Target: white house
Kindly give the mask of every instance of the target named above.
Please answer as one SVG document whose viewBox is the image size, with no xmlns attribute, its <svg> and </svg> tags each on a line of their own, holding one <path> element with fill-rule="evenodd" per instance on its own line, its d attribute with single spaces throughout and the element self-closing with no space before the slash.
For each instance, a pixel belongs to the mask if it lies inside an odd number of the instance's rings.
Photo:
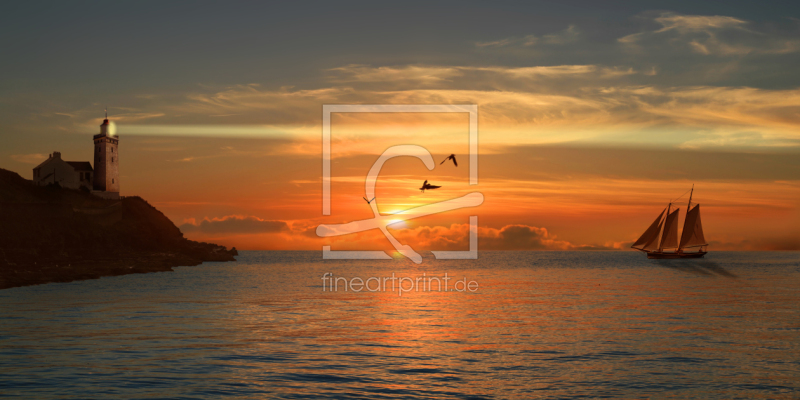
<svg viewBox="0 0 800 400">
<path fill-rule="evenodd" d="M 37 185 L 43 186 L 57 183 L 62 187 L 74 189 L 85 188 L 89 190 L 94 194 L 103 198 L 118 199 L 120 187 L 119 176 L 119 155 L 118 148 L 119 138 L 112 129 L 106 114 L 99 134 L 93 136 L 93 152 L 95 160 L 94 169 L 89 161 L 74 162 L 62 160 L 60 152 L 54 152 L 43 162 L 33 169 L 33 182 Z"/>
<path fill-rule="evenodd" d="M 48 159 L 43 162 L 33 169 L 33 182 L 38 185 L 42 186 L 57 183 L 62 187 L 76 189 L 83 187 L 90 190 L 93 188 L 93 169 L 91 164 L 86 161 L 79 162 L 62 160 L 60 152 L 53 152 Z"/>
</svg>

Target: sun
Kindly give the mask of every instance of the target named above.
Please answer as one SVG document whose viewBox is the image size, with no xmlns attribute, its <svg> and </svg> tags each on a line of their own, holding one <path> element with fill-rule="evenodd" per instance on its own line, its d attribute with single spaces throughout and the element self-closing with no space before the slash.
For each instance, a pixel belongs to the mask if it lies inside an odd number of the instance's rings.
<svg viewBox="0 0 800 400">
<path fill-rule="evenodd" d="M 400 219 L 391 219 L 387 225 L 387 227 L 391 227 L 395 229 L 399 229 L 406 228 L 407 226 L 406 220 Z"/>
</svg>

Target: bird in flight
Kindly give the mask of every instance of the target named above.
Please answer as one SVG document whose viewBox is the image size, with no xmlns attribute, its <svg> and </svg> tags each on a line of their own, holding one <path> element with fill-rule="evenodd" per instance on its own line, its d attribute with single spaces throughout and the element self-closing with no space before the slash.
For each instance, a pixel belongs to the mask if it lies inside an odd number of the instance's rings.
<svg viewBox="0 0 800 400">
<path fill-rule="evenodd" d="M 367 200 L 365 196 L 364 198 L 363 196 L 361 197 L 369 204 L 376 199 L 375 198 L 374 196 L 372 200 Z"/>
<path fill-rule="evenodd" d="M 440 188 L 442 186 L 433 185 L 429 184 L 427 180 L 425 180 L 420 190 L 424 193 L 425 190 L 428 190 Z"/>
<path fill-rule="evenodd" d="M 452 160 L 455 166 L 457 167 L 458 165 L 456 159 L 455 154 L 451 154 L 440 163 L 440 165 L 447 161 L 448 160 Z"/>
</svg>

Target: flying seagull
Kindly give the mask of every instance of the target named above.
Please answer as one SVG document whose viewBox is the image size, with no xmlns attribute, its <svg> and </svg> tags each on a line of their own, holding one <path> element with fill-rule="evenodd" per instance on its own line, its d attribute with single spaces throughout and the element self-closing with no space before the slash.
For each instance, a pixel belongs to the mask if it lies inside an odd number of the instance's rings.
<svg viewBox="0 0 800 400">
<path fill-rule="evenodd" d="M 422 187 L 419 189 L 424 193 L 425 190 L 436 189 L 441 187 L 442 186 L 433 185 L 429 184 L 427 180 L 425 180 Z"/>
<path fill-rule="evenodd" d="M 363 196 L 361 197 L 369 204 L 376 199 L 375 198 L 374 196 L 372 200 L 367 200 L 365 196 L 364 198 Z"/>
<path fill-rule="evenodd" d="M 455 155 L 453 154 L 451 154 L 440 163 L 440 165 L 447 161 L 448 160 L 452 160 L 454 164 L 456 167 L 458 166 Z"/>
</svg>

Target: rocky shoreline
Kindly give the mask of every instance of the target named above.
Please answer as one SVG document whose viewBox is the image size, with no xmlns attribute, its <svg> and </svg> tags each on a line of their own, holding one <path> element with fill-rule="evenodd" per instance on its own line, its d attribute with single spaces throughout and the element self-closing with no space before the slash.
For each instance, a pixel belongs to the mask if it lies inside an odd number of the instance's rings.
<svg viewBox="0 0 800 400">
<path fill-rule="evenodd" d="M 177 227 L 162 213 L 139 197 L 126 197 L 120 200 L 102 199 L 85 192 L 57 187 L 38 187 L 13 172 L 0 169 L 0 289 L 56 282 L 66 282 L 127 274 L 171 271 L 175 266 L 192 266 L 211 261 L 221 262 L 236 261 L 237 250 L 213 244 L 197 242 L 186 239 Z"/>
<path fill-rule="evenodd" d="M 173 267 L 184 266 L 195 266 L 205 262 L 223 262 L 236 261 L 234 256 L 238 254 L 235 249 L 228 250 L 224 247 L 203 243 L 196 243 L 200 245 L 208 245 L 208 249 L 197 248 L 193 251 L 177 253 L 142 253 L 123 255 L 112 257 L 87 259 L 83 258 L 76 259 L 68 258 L 57 260 L 32 260 L 15 262 L 5 259 L 0 261 L 0 289 L 59 282 L 67 282 L 130 274 L 173 271 Z"/>
</svg>

